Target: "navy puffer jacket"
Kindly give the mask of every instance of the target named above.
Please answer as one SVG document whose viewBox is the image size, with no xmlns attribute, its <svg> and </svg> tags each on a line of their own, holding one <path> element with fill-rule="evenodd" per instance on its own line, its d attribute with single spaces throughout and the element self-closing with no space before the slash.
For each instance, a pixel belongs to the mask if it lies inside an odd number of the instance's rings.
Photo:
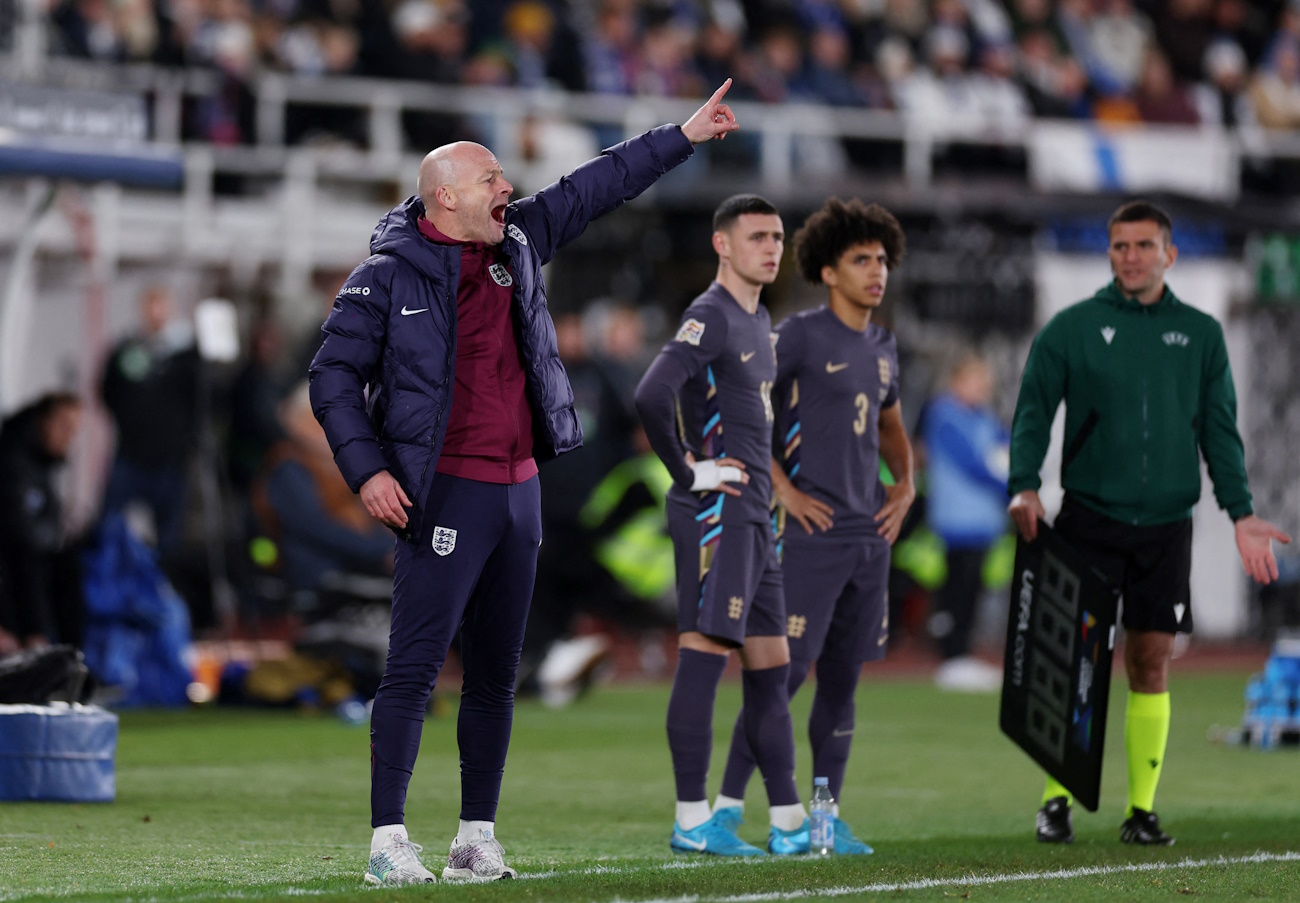
<svg viewBox="0 0 1300 903">
<path fill-rule="evenodd" d="M 371 254 L 346 280 L 323 327 L 323 344 L 310 365 L 311 405 L 327 436 L 340 471 L 354 492 L 378 471 L 389 470 L 413 503 L 406 528 L 394 531 L 407 542 L 421 537 L 424 503 L 441 449 L 453 397 L 460 248 L 427 241 L 418 231 L 417 220 L 425 211 L 420 199 L 413 196 L 382 217 L 371 238 Z M 582 430 L 574 409 L 572 390 L 558 354 L 554 327 L 548 312 L 541 267 L 597 217 L 638 196 L 666 172 L 689 157 L 693 148 L 677 126 L 668 124 L 613 147 L 546 188 L 507 206 L 504 250 L 514 282 L 513 310 L 534 418 L 535 458 L 540 462 L 582 446 Z"/>
</svg>

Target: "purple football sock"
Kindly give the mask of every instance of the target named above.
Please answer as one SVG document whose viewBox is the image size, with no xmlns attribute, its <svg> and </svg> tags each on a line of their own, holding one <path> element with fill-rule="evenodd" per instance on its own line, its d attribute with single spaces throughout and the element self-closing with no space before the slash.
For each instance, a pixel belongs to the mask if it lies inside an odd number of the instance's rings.
<svg viewBox="0 0 1300 903">
<path fill-rule="evenodd" d="M 842 788 L 855 725 L 855 692 L 862 665 L 857 662 L 830 662 L 818 661 L 816 687 L 809 725 L 809 735 L 813 756 L 814 777 L 827 777 L 832 795 L 839 801 Z"/>
<path fill-rule="evenodd" d="M 797 804 L 800 800 L 794 775 L 795 754 L 787 684 L 789 678 L 790 664 L 777 667 L 743 672 L 743 715 L 749 744 L 764 780 L 770 806 Z"/>
<path fill-rule="evenodd" d="M 737 799 L 744 799 L 747 785 L 758 763 L 750 746 L 746 732 L 744 710 L 743 706 L 737 717 L 733 730 L 730 748 L 724 772 L 721 790 L 723 795 Z M 792 660 L 787 684 L 788 698 L 792 698 L 804 681 L 811 667 L 811 661 Z"/>
<path fill-rule="evenodd" d="M 717 688 L 727 664 L 727 656 L 688 649 L 680 649 L 667 715 L 667 731 L 676 784 L 677 800 L 690 802 L 707 799 L 706 780 L 712 749 L 712 723 Z"/>
</svg>

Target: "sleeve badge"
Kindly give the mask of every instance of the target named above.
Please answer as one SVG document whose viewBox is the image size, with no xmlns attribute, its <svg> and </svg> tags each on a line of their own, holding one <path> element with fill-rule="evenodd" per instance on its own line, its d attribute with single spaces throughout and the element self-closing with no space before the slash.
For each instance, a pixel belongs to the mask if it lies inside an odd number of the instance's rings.
<svg viewBox="0 0 1300 903">
<path fill-rule="evenodd" d="M 705 324 L 693 318 L 688 318 L 681 325 L 673 341 L 682 342 L 698 347 L 705 330 Z"/>
</svg>

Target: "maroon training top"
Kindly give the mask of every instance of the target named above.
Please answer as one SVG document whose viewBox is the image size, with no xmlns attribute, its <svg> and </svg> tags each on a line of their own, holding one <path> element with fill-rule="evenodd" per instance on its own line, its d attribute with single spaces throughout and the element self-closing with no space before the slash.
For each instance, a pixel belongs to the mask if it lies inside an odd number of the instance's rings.
<svg viewBox="0 0 1300 903">
<path fill-rule="evenodd" d="M 435 469 L 440 473 L 489 483 L 513 484 L 525 481 L 539 473 L 533 456 L 532 411 L 527 396 L 525 371 L 515 332 L 512 313 L 512 278 L 497 247 L 484 243 L 451 239 L 422 217 L 417 221 L 421 234 L 432 242 L 461 246 L 461 270 L 457 293 L 457 343 L 454 392 L 442 451 Z"/>
</svg>

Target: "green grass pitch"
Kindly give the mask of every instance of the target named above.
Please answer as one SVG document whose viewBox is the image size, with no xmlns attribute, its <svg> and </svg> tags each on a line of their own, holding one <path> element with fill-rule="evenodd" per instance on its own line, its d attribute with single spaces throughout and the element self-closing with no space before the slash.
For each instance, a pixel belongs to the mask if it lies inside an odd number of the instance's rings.
<svg viewBox="0 0 1300 903">
<path fill-rule="evenodd" d="M 558 712 L 530 702 L 519 705 L 497 829 L 521 881 L 366 891 L 360 882 L 369 837 L 367 731 L 326 716 L 230 709 L 122 714 L 117 803 L 106 805 L 0 804 L 0 900 L 186 901 L 299 897 L 366 901 L 433 896 L 452 900 L 633 901 L 834 899 L 1147 900 L 1254 898 L 1300 899 L 1300 754 L 1286 750 L 1266 753 L 1208 743 L 1207 727 L 1239 721 L 1246 674 L 1174 674 L 1170 750 L 1157 803 L 1164 825 L 1179 839 L 1175 847 L 1151 851 L 1118 843 L 1126 781 L 1122 747 L 1123 689 L 1112 700 L 1101 812 L 1075 812 L 1076 843 L 1068 848 L 1038 845 L 1032 830 L 1042 782 L 1028 758 L 997 732 L 995 697 L 942 694 L 920 680 L 873 679 L 869 667 L 858 696 L 857 734 L 842 804 L 843 816 L 878 850 L 873 857 L 736 861 L 673 857 L 666 846 L 673 814 L 673 788 L 663 724 L 666 686 L 613 686 Z M 459 792 L 453 718 L 429 720 L 408 801 L 408 827 L 436 873 L 455 830 Z M 710 792 L 715 792 L 739 695 L 738 684 L 727 683 L 718 703 Z M 766 834 L 766 804 L 757 780 L 750 788 L 742 837 L 761 844 Z M 811 694 L 805 690 L 795 700 L 801 788 L 811 785 L 804 727 Z"/>
</svg>

